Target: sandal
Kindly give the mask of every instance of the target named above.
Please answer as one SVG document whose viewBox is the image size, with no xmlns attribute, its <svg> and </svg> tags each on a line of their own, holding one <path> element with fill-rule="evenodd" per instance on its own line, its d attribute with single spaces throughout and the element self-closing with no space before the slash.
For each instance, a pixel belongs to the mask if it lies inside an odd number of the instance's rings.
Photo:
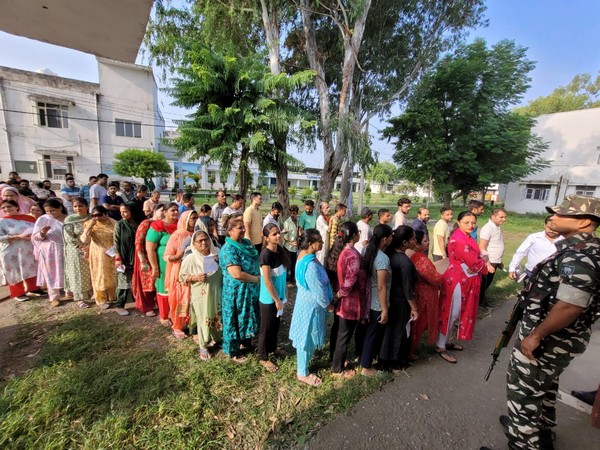
<svg viewBox="0 0 600 450">
<path fill-rule="evenodd" d="M 459 351 L 463 351 L 464 349 L 464 347 L 462 346 L 451 342 L 451 343 L 446 344 L 446 350 Z"/>
<path fill-rule="evenodd" d="M 145 313 L 146 318 L 147 317 L 155 317 L 156 315 L 156 313 L 152 310 L 151 310 Z"/>
<path fill-rule="evenodd" d="M 362 368 L 360 373 L 361 373 L 362 376 L 370 377 L 374 377 L 377 376 L 378 372 L 378 371 L 372 368 Z"/>
<path fill-rule="evenodd" d="M 299 376 L 297 376 L 297 380 L 302 383 L 306 384 L 310 386 L 317 387 L 322 384 L 322 380 L 314 374 L 310 374 L 308 375 L 303 377 Z"/>
<path fill-rule="evenodd" d="M 355 376 L 356 372 L 352 370 L 342 370 L 344 371 L 337 373 L 333 373 L 332 371 L 332 376 L 335 378 L 351 379 L 352 378 Z"/>
<path fill-rule="evenodd" d="M 443 359 L 447 362 L 452 364 L 456 364 L 457 362 L 456 358 L 455 358 L 445 349 L 437 349 L 436 352 Z"/>
<path fill-rule="evenodd" d="M 208 351 L 207 349 L 200 349 L 199 354 L 199 359 L 205 361 L 207 361 L 211 359 L 211 355 Z"/>
<path fill-rule="evenodd" d="M 90 307 L 86 302 L 82 300 L 83 301 L 78 301 L 78 303 L 77 304 L 80 309 L 86 309 Z"/>
<path fill-rule="evenodd" d="M 62 303 L 58 300 L 54 300 L 50 302 L 50 304 L 52 307 L 56 307 L 60 306 L 60 303 Z"/>
<path fill-rule="evenodd" d="M 183 331 L 179 330 L 173 330 L 172 335 L 177 339 L 182 340 L 186 338 L 186 334 Z"/>
<path fill-rule="evenodd" d="M 247 361 L 247 357 L 243 356 L 235 356 L 231 358 L 232 361 L 239 364 L 244 363 Z"/>
<path fill-rule="evenodd" d="M 271 373 L 274 373 L 278 371 L 279 369 L 279 367 L 270 361 L 268 360 L 262 360 L 258 362 L 265 368 L 265 369 Z"/>
<path fill-rule="evenodd" d="M 164 327 L 170 327 L 172 324 L 170 320 L 171 319 L 160 319 L 160 324 Z"/>
</svg>

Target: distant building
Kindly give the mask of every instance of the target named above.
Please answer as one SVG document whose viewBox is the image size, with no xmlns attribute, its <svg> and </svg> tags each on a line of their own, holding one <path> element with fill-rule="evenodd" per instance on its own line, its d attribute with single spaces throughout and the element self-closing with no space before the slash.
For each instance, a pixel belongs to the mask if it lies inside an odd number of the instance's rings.
<svg viewBox="0 0 600 450">
<path fill-rule="evenodd" d="M 560 203 L 566 195 L 573 193 L 583 195 L 600 196 L 600 108 L 589 109 L 544 115 L 537 118 L 537 126 L 532 130 L 550 145 L 542 157 L 552 162 L 549 167 L 539 172 L 526 177 L 517 182 L 508 184 L 504 195 L 506 208 L 511 211 L 522 213 L 531 212 L 544 214 L 546 205 L 552 205 Z"/>
<path fill-rule="evenodd" d="M 157 87 L 151 68 L 97 57 L 99 74 L 99 84 L 65 78 L 51 74 L 25 71 L 0 66 L 0 160 L 1 178 L 5 178 L 12 169 L 30 180 L 49 179 L 59 183 L 67 172 L 74 173 L 78 183 L 87 182 L 88 177 L 103 172 L 111 174 L 114 155 L 127 148 L 151 149 L 158 152 L 165 125 L 157 100 Z"/>
</svg>

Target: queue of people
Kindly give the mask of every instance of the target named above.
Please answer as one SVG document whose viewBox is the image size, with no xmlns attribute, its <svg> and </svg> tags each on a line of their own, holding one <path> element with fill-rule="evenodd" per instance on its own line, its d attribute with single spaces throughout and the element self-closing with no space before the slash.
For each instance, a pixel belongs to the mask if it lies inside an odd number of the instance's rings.
<svg viewBox="0 0 600 450">
<path fill-rule="evenodd" d="M 391 214 L 388 209 L 378 211 L 379 224 L 372 230 L 369 224 L 375 213 L 364 207 L 358 224 L 344 219 L 347 207 L 337 203 L 332 214 L 329 203 L 321 202 L 316 211 L 313 200 L 307 200 L 301 215 L 297 206 L 290 206 L 289 217 L 281 224 L 282 206 L 276 201 L 264 218 L 260 208 L 263 198 L 257 191 L 251 195 L 251 205 L 244 209 L 242 196 L 234 195 L 230 206 L 223 190 L 217 193 L 217 204 L 194 207 L 193 196 L 179 195 L 179 202 L 161 203 L 156 191 L 146 200 L 146 186 L 117 195 L 118 183 L 108 183 L 106 174 L 98 174 L 89 192 L 92 204 L 84 197 L 71 195 L 61 200 L 52 196 L 43 203 L 43 213 L 31 212 L 36 202 L 12 186 L 3 186 L 0 210 L 0 260 L 3 282 L 9 285 L 11 295 L 20 302 L 47 292 L 52 307 L 72 298 L 83 309 L 95 303 L 102 311 L 113 307 L 122 317 L 130 314 L 125 305 L 134 301 L 136 310 L 148 317 L 158 316 L 160 324 L 171 329 L 177 340 L 192 335 L 199 345 L 199 358 L 207 362 L 219 348 L 234 362 L 243 363 L 256 346 L 259 362 L 271 373 L 279 369 L 272 356 L 281 355 L 279 325 L 286 308 L 288 288 L 295 284 L 297 289 L 289 336 L 297 353 L 297 380 L 316 387 L 322 381 L 307 368 L 314 351 L 325 343 L 328 313 L 334 314 L 329 340 L 332 375 L 349 379 L 356 373 L 349 368 L 349 345 L 354 337 L 355 353 L 362 375 L 375 375 L 374 360 L 384 370 L 402 369 L 416 359 L 423 335 L 427 332 L 427 342 L 448 363 L 457 363 L 453 353 L 464 349 L 450 338 L 458 321 L 458 340 L 472 340 L 476 321 L 482 277 L 496 268 L 472 236 L 478 216 L 469 210 L 459 214 L 454 230 L 449 229 L 453 211 L 444 208 L 433 232 L 433 255 L 448 264 L 442 271 L 429 258 L 428 209 L 420 208 L 412 227 L 406 223 L 411 201 L 402 197 L 391 228 Z M 77 194 L 69 183 L 70 194 Z M 70 215 L 64 203 L 70 203 Z"/>
</svg>

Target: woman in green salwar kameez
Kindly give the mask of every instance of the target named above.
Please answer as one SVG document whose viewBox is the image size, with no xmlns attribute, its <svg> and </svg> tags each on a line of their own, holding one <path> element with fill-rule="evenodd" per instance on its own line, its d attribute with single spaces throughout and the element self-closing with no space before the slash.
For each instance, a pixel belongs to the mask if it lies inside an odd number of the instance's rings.
<svg viewBox="0 0 600 450">
<path fill-rule="evenodd" d="M 87 258 L 89 246 L 81 242 L 80 238 L 84 228 L 84 223 L 90 219 L 88 212 L 88 204 L 86 199 L 82 197 L 73 200 L 72 205 L 74 212 L 65 219 L 63 227 L 64 251 L 64 263 L 65 291 L 68 296 L 73 296 L 74 300 L 77 301 L 80 308 L 87 308 L 90 306 L 86 302 L 90 297 L 92 290 L 91 279 L 89 265 Z"/>
</svg>

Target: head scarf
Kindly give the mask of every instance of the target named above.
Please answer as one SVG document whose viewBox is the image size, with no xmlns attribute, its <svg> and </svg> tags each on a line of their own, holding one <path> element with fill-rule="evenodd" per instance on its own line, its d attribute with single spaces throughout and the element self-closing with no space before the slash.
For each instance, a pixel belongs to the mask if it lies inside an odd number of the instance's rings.
<svg viewBox="0 0 600 450">
<path fill-rule="evenodd" d="M 19 214 L 28 215 L 31 207 L 35 203 L 33 200 L 21 195 L 16 188 L 9 186 L 5 186 L 1 192 L 3 197 L 4 192 L 10 191 L 14 192 L 17 196 L 17 202 L 19 206 Z M 6 217 L 5 213 L 0 209 L 0 217 Z"/>
</svg>

